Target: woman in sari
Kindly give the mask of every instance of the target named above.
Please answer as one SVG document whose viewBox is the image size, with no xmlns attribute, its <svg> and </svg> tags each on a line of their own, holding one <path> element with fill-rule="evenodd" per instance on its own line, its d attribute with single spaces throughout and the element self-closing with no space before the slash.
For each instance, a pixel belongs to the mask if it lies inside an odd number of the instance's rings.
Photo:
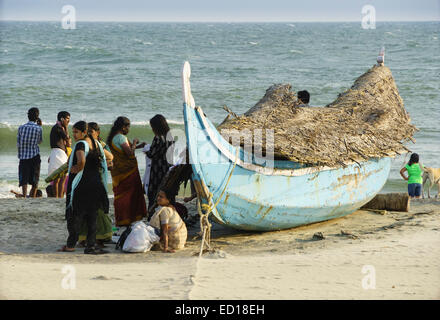
<svg viewBox="0 0 440 320">
<path fill-rule="evenodd" d="M 137 146 L 138 140 L 134 139 L 132 144 L 126 137 L 130 128 L 130 122 L 128 118 L 124 117 L 118 117 L 114 123 L 107 140 L 107 142 L 113 155 L 113 167 L 111 171 L 114 196 L 115 218 L 115 224 L 120 227 L 127 226 L 136 221 L 140 220 L 147 215 L 146 205 L 136 157 L 135 156 L 135 149 L 144 147 L 144 143 Z"/>
<path fill-rule="evenodd" d="M 104 247 L 104 242 L 111 240 L 112 232 L 112 222 L 109 216 L 100 208 L 97 215 L 96 230 L 96 245 L 101 248 Z M 88 135 L 99 143 L 100 143 L 103 149 L 108 168 L 110 169 L 112 165 L 113 156 L 111 153 L 109 148 L 106 144 L 100 137 L 100 130 L 99 125 L 95 122 L 88 122 Z M 87 224 L 84 220 L 83 222 L 79 236 L 80 245 L 85 246 L 86 244 L 87 228 Z"/>
<path fill-rule="evenodd" d="M 160 240 L 159 245 L 163 252 L 173 252 L 176 250 L 183 249 L 187 239 L 187 229 L 185 224 L 176 210 L 175 205 L 175 200 L 173 194 L 167 190 L 160 190 L 157 195 L 157 202 L 162 208 L 156 212 L 151 218 L 150 225 L 160 231 Z"/>
<path fill-rule="evenodd" d="M 167 136 L 170 130 L 169 126 L 164 116 L 158 114 L 150 119 L 150 125 L 155 135 L 148 151 L 145 152 L 146 156 L 151 159 L 151 165 L 148 190 L 148 209 L 152 211 L 154 207 L 157 194 L 161 183 L 171 166 L 167 160 L 167 150 L 174 142 L 167 140 Z"/>
<path fill-rule="evenodd" d="M 97 216 L 100 209 L 107 214 L 109 210 L 109 203 L 107 193 L 107 167 L 103 150 L 100 144 L 88 136 L 87 123 L 83 121 L 78 121 L 73 127 L 73 136 L 77 142 L 74 147 L 69 162 L 69 167 L 68 171 L 69 177 L 68 186 L 66 196 L 66 214 L 67 226 L 69 234 L 66 245 L 61 248 L 60 251 L 71 252 L 75 250 L 75 246 L 78 240 L 80 228 L 84 220 L 87 222 L 87 236 L 86 247 L 84 251 L 85 254 L 97 254 L 106 253 L 106 251 L 95 249 Z"/>
</svg>

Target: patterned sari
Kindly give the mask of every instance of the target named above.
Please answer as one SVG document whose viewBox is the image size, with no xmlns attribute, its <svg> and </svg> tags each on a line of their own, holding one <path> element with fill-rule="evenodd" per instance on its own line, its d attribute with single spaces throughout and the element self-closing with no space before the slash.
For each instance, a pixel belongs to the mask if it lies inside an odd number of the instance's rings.
<svg viewBox="0 0 440 320">
<path fill-rule="evenodd" d="M 145 217 L 147 213 L 143 189 L 139 171 L 137 161 L 135 156 L 130 157 L 121 149 L 113 143 L 109 146 L 114 157 L 113 162 L 113 168 L 111 171 L 114 196 L 115 220 L 115 226 L 126 226 Z"/>
<path fill-rule="evenodd" d="M 168 224 L 169 228 L 168 235 L 168 248 L 175 250 L 179 250 L 184 248 L 187 238 L 187 229 L 185 224 L 176 210 L 172 208 L 168 207 L 162 207 L 161 209 L 155 212 L 150 221 L 150 225 L 159 230 L 162 230 L 161 225 L 164 224 Z M 164 239 L 162 236 L 159 245 L 160 249 L 164 249 Z"/>
</svg>

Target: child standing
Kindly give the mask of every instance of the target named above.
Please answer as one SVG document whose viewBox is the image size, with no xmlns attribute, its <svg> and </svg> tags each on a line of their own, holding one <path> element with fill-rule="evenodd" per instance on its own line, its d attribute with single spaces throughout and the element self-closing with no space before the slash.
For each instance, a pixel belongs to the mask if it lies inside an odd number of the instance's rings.
<svg viewBox="0 0 440 320">
<path fill-rule="evenodd" d="M 421 194 L 422 184 L 423 180 L 422 176 L 423 172 L 423 165 L 419 163 L 419 156 L 417 153 L 413 153 L 410 158 L 408 163 L 405 167 L 400 170 L 400 174 L 404 180 L 408 181 L 408 193 L 411 198 L 420 198 Z M 405 176 L 404 173 L 406 170 L 408 174 L 408 177 Z"/>
</svg>

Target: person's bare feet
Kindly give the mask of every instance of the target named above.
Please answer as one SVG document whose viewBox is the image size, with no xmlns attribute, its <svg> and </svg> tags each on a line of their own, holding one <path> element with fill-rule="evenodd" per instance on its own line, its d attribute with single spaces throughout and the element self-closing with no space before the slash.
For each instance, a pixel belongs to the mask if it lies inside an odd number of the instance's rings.
<svg viewBox="0 0 440 320">
<path fill-rule="evenodd" d="M 16 198 L 26 198 L 23 196 L 24 195 L 13 190 L 10 190 L 10 192 L 14 194 Z"/>
<path fill-rule="evenodd" d="M 60 249 L 56 251 L 61 252 L 74 252 L 75 250 L 75 248 L 70 248 L 66 246 L 64 246 Z"/>
</svg>

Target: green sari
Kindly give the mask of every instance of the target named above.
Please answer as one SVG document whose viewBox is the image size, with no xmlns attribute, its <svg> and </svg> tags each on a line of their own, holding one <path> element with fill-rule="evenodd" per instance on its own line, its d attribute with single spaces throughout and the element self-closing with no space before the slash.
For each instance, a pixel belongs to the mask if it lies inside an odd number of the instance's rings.
<svg viewBox="0 0 440 320">
<path fill-rule="evenodd" d="M 112 229 L 112 222 L 108 214 L 105 214 L 103 209 L 99 208 L 97 214 L 96 235 L 96 239 L 103 241 L 107 240 L 111 240 L 112 234 L 113 234 Z M 85 241 L 87 237 L 87 222 L 83 221 L 80 231 L 78 241 Z M 103 141 L 100 141 L 102 147 L 109 150 L 109 149 Z"/>
<path fill-rule="evenodd" d="M 97 217 L 97 221 L 96 228 L 97 226 L 96 235 L 96 239 L 102 241 L 107 240 L 111 240 L 112 234 L 112 223 L 110 217 L 106 214 L 105 214 L 103 209 L 99 209 L 98 212 Z M 87 237 L 87 222 L 83 221 L 80 231 L 79 236 L 79 241 L 85 241 Z"/>
</svg>

